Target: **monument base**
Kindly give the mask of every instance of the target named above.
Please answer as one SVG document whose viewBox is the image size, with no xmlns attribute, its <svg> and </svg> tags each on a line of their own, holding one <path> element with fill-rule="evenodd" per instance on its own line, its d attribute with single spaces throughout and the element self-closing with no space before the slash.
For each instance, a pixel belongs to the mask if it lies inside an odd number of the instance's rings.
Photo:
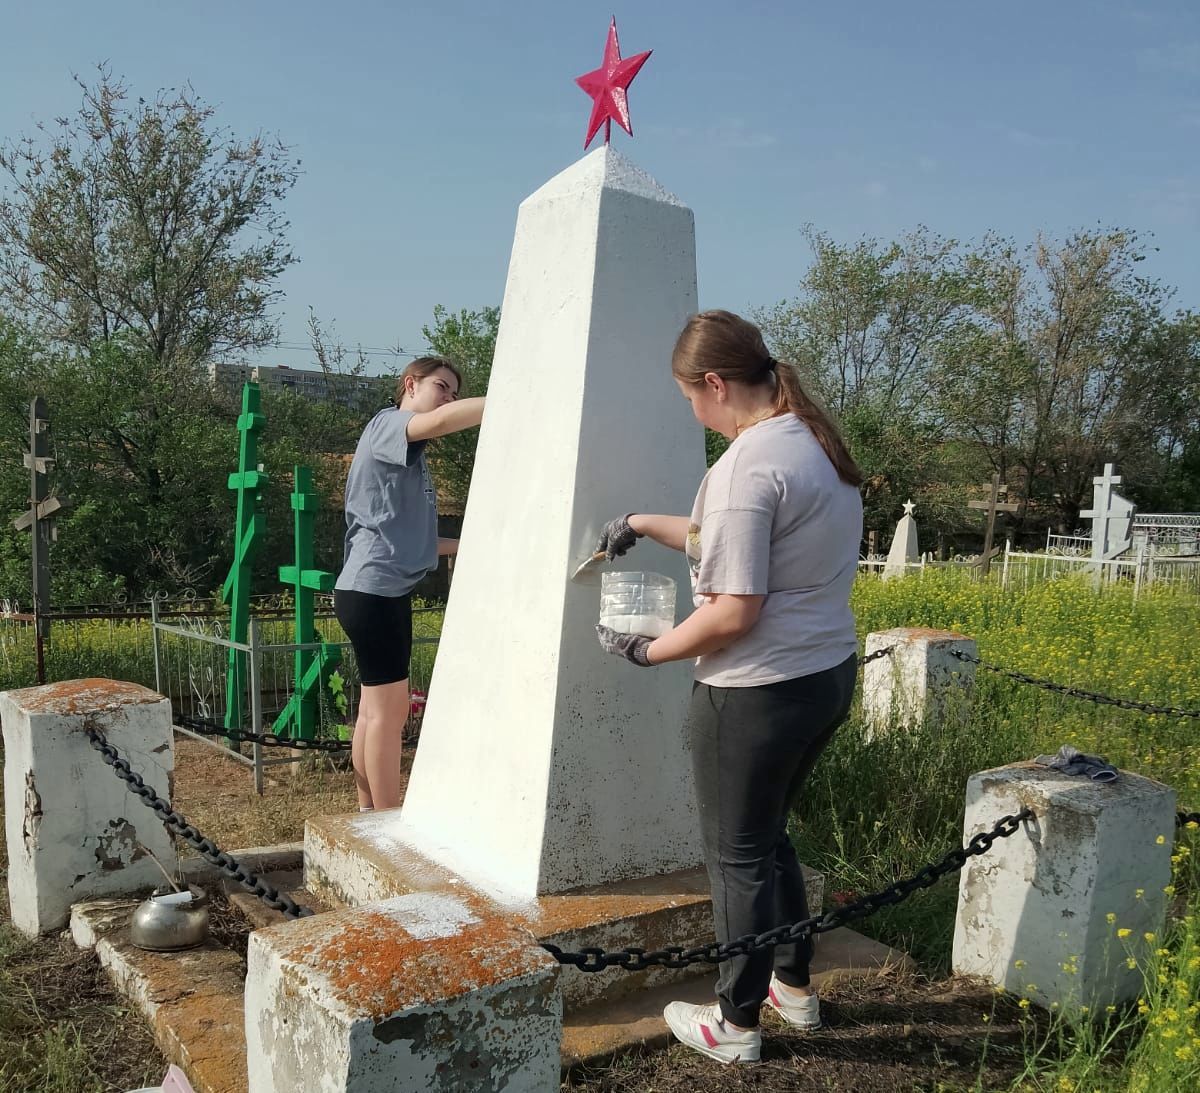
<svg viewBox="0 0 1200 1093">
<path fill-rule="evenodd" d="M 305 886 L 311 893 L 333 905 L 356 906 L 418 892 L 452 894 L 482 920 L 497 919 L 569 952 L 592 946 L 610 950 L 633 946 L 654 950 L 672 946 L 691 947 L 708 943 L 714 935 L 707 873 L 700 868 L 582 888 L 540 897 L 515 905 L 480 891 L 446 867 L 430 859 L 403 838 L 398 811 L 358 815 L 318 817 L 307 822 L 305 841 Z M 564 966 L 559 979 L 566 1014 L 684 979 L 715 974 L 713 965 L 700 964 L 684 969 L 653 968 L 633 973 L 615 967 L 595 974 Z M 813 915 L 822 911 L 824 884 L 822 874 L 803 867 Z"/>
</svg>

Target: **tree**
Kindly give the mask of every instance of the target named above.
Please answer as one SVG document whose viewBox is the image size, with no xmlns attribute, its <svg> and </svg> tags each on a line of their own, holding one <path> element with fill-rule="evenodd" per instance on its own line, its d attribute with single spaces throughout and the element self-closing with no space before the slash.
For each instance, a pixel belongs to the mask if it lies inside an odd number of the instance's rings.
<svg viewBox="0 0 1200 1093">
<path fill-rule="evenodd" d="M 434 308 L 433 323 L 422 328 L 432 353 L 446 357 L 456 364 L 463 376 L 462 393 L 467 397 L 487 394 L 500 318 L 499 307 L 486 307 L 475 311 L 465 309 L 452 313 L 440 304 Z M 446 497 L 465 502 L 473 467 L 479 431 L 475 428 L 441 438 L 432 445 L 430 453 L 431 468 Z"/>
<path fill-rule="evenodd" d="M 921 502 L 926 518 L 942 531 L 963 526 L 964 518 L 946 490 L 931 490 L 929 485 L 972 481 L 982 473 L 969 461 L 950 457 L 939 400 L 934 397 L 938 367 L 947 348 L 965 335 L 970 315 L 970 289 L 958 245 L 921 228 L 890 244 L 867 238 L 845 246 L 810 227 L 804 231 L 815 258 L 800 283 L 800 295 L 756 314 L 776 357 L 796 364 L 811 392 L 839 419 L 851 450 L 864 473 L 865 522 L 868 528 L 888 529 L 910 496 Z"/>
<path fill-rule="evenodd" d="M 217 403 L 204 366 L 220 354 L 262 347 L 276 335 L 269 313 L 275 278 L 292 262 L 279 205 L 297 178 L 298 165 L 282 144 L 259 137 L 240 143 L 215 122 L 214 112 L 189 89 L 160 92 L 152 102 L 130 103 L 126 87 L 102 67 L 95 87 L 79 82 L 83 99 L 77 115 L 0 149 L 0 177 L 9 183 L 0 199 L 0 305 L 38 351 L 4 377 L 0 407 L 5 435 L 20 435 L 31 395 L 46 396 L 54 424 L 63 490 L 76 502 L 56 549 L 57 573 L 105 573 L 108 592 L 122 587 L 135 594 L 158 588 L 211 587 L 225 576 L 231 412 Z M 72 597 L 79 585 L 56 585 L 56 597 Z"/>
<path fill-rule="evenodd" d="M 117 337 L 155 368 L 196 367 L 221 352 L 265 345 L 276 332 L 267 310 L 278 294 L 272 283 L 294 259 L 284 239 L 288 225 L 277 208 L 296 181 L 299 166 L 282 143 L 257 136 L 243 143 L 215 123 L 215 113 L 189 88 L 159 92 L 154 101 L 129 104 L 127 87 L 102 67 L 95 87 L 77 79 L 83 99 L 76 117 L 37 127 L 46 142 L 27 137 L 0 147 L 0 172 L 8 176 L 11 191 L 0 200 L 0 291 L 14 315 L 49 341 L 85 353 Z"/>
<path fill-rule="evenodd" d="M 1118 463 L 1129 472 L 1152 465 L 1170 415 L 1166 395 L 1178 381 L 1163 368 L 1167 343 L 1161 342 L 1165 288 L 1136 274 L 1145 252 L 1135 233 L 1121 229 L 1075 232 L 1059 243 L 1042 237 L 1022 252 L 1010 241 L 988 236 L 967 260 L 974 312 L 963 336 L 941 356 L 940 385 L 942 411 L 951 430 L 978 443 L 991 464 L 1025 499 L 1053 512 L 1060 528 L 1075 528 L 1082 503 L 1090 498 L 1092 477 L 1107 460 Z"/>
</svg>

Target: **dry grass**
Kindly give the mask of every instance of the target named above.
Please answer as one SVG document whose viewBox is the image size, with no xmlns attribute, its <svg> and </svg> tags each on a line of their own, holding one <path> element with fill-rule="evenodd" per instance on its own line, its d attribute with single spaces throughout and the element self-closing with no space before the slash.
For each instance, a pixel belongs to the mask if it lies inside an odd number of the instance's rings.
<svg viewBox="0 0 1200 1093">
<path fill-rule="evenodd" d="M 268 784 L 262 797 L 254 793 L 252 772 L 246 767 L 203 744 L 184 737 L 177 737 L 174 807 L 199 830 L 227 850 L 302 840 L 305 820 L 313 816 L 354 812 L 357 806 L 352 773 L 347 770 L 337 770 L 328 758 L 308 758 L 299 767 L 283 766 L 268 768 Z M 411 753 L 406 756 L 405 771 L 411 763 Z"/>
<path fill-rule="evenodd" d="M 159 1083 L 167 1067 L 146 1026 L 109 984 L 93 952 L 78 950 L 68 936 L 29 940 L 11 926 L 7 900 L 0 901 L 0 1090 L 4 1093 L 115 1093 Z M 7 889 L 7 862 L 3 828 L 0 824 L 0 880 Z"/>
</svg>

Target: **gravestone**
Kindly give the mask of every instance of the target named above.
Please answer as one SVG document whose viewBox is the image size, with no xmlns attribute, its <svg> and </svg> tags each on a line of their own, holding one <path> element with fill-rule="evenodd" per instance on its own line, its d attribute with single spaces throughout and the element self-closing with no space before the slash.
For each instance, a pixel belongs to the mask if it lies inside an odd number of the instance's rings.
<svg viewBox="0 0 1200 1093">
<path fill-rule="evenodd" d="M 1135 510 L 1135 505 L 1115 492 L 1112 487 L 1122 484 L 1122 478 L 1114 473 L 1114 465 L 1106 462 L 1102 475 L 1093 478 L 1094 494 L 1092 508 L 1080 511 L 1080 517 L 1092 520 L 1092 555 L 1094 560 L 1099 561 L 1112 559 L 1127 551 L 1131 545 L 1131 533 Z"/>
<path fill-rule="evenodd" d="M 984 543 L 980 562 L 982 575 L 987 576 L 990 570 L 990 563 L 994 553 L 993 546 L 996 517 L 999 512 L 1014 513 L 1019 511 L 1019 504 L 999 500 L 1007 495 L 1007 487 L 999 482 L 999 473 L 994 473 L 991 481 L 989 496 L 986 501 L 968 501 L 968 508 L 987 512 L 987 519 Z"/>
<path fill-rule="evenodd" d="M 915 506 L 911 499 L 904 504 L 904 513 L 898 523 L 883 571 L 883 580 L 905 575 L 908 565 L 919 561 L 919 552 L 917 528 L 913 514 Z"/>
</svg>

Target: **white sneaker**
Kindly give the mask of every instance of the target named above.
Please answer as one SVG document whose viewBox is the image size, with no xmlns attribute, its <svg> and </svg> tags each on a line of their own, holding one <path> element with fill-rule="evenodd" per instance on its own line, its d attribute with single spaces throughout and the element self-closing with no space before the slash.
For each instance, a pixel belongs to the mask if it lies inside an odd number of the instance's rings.
<svg viewBox="0 0 1200 1093">
<path fill-rule="evenodd" d="M 664 1018 L 678 1040 L 689 1047 L 724 1064 L 759 1062 L 761 1048 L 761 1033 L 758 1028 L 742 1031 L 730 1027 L 725 1021 L 717 1003 L 703 1006 L 677 1001 L 669 1004 L 664 1011 Z"/>
<path fill-rule="evenodd" d="M 798 996 L 772 974 L 766 1004 L 776 1011 L 787 1024 L 794 1027 L 811 1030 L 819 1029 L 821 1025 L 818 996 L 814 993 L 809 996 Z"/>
</svg>

